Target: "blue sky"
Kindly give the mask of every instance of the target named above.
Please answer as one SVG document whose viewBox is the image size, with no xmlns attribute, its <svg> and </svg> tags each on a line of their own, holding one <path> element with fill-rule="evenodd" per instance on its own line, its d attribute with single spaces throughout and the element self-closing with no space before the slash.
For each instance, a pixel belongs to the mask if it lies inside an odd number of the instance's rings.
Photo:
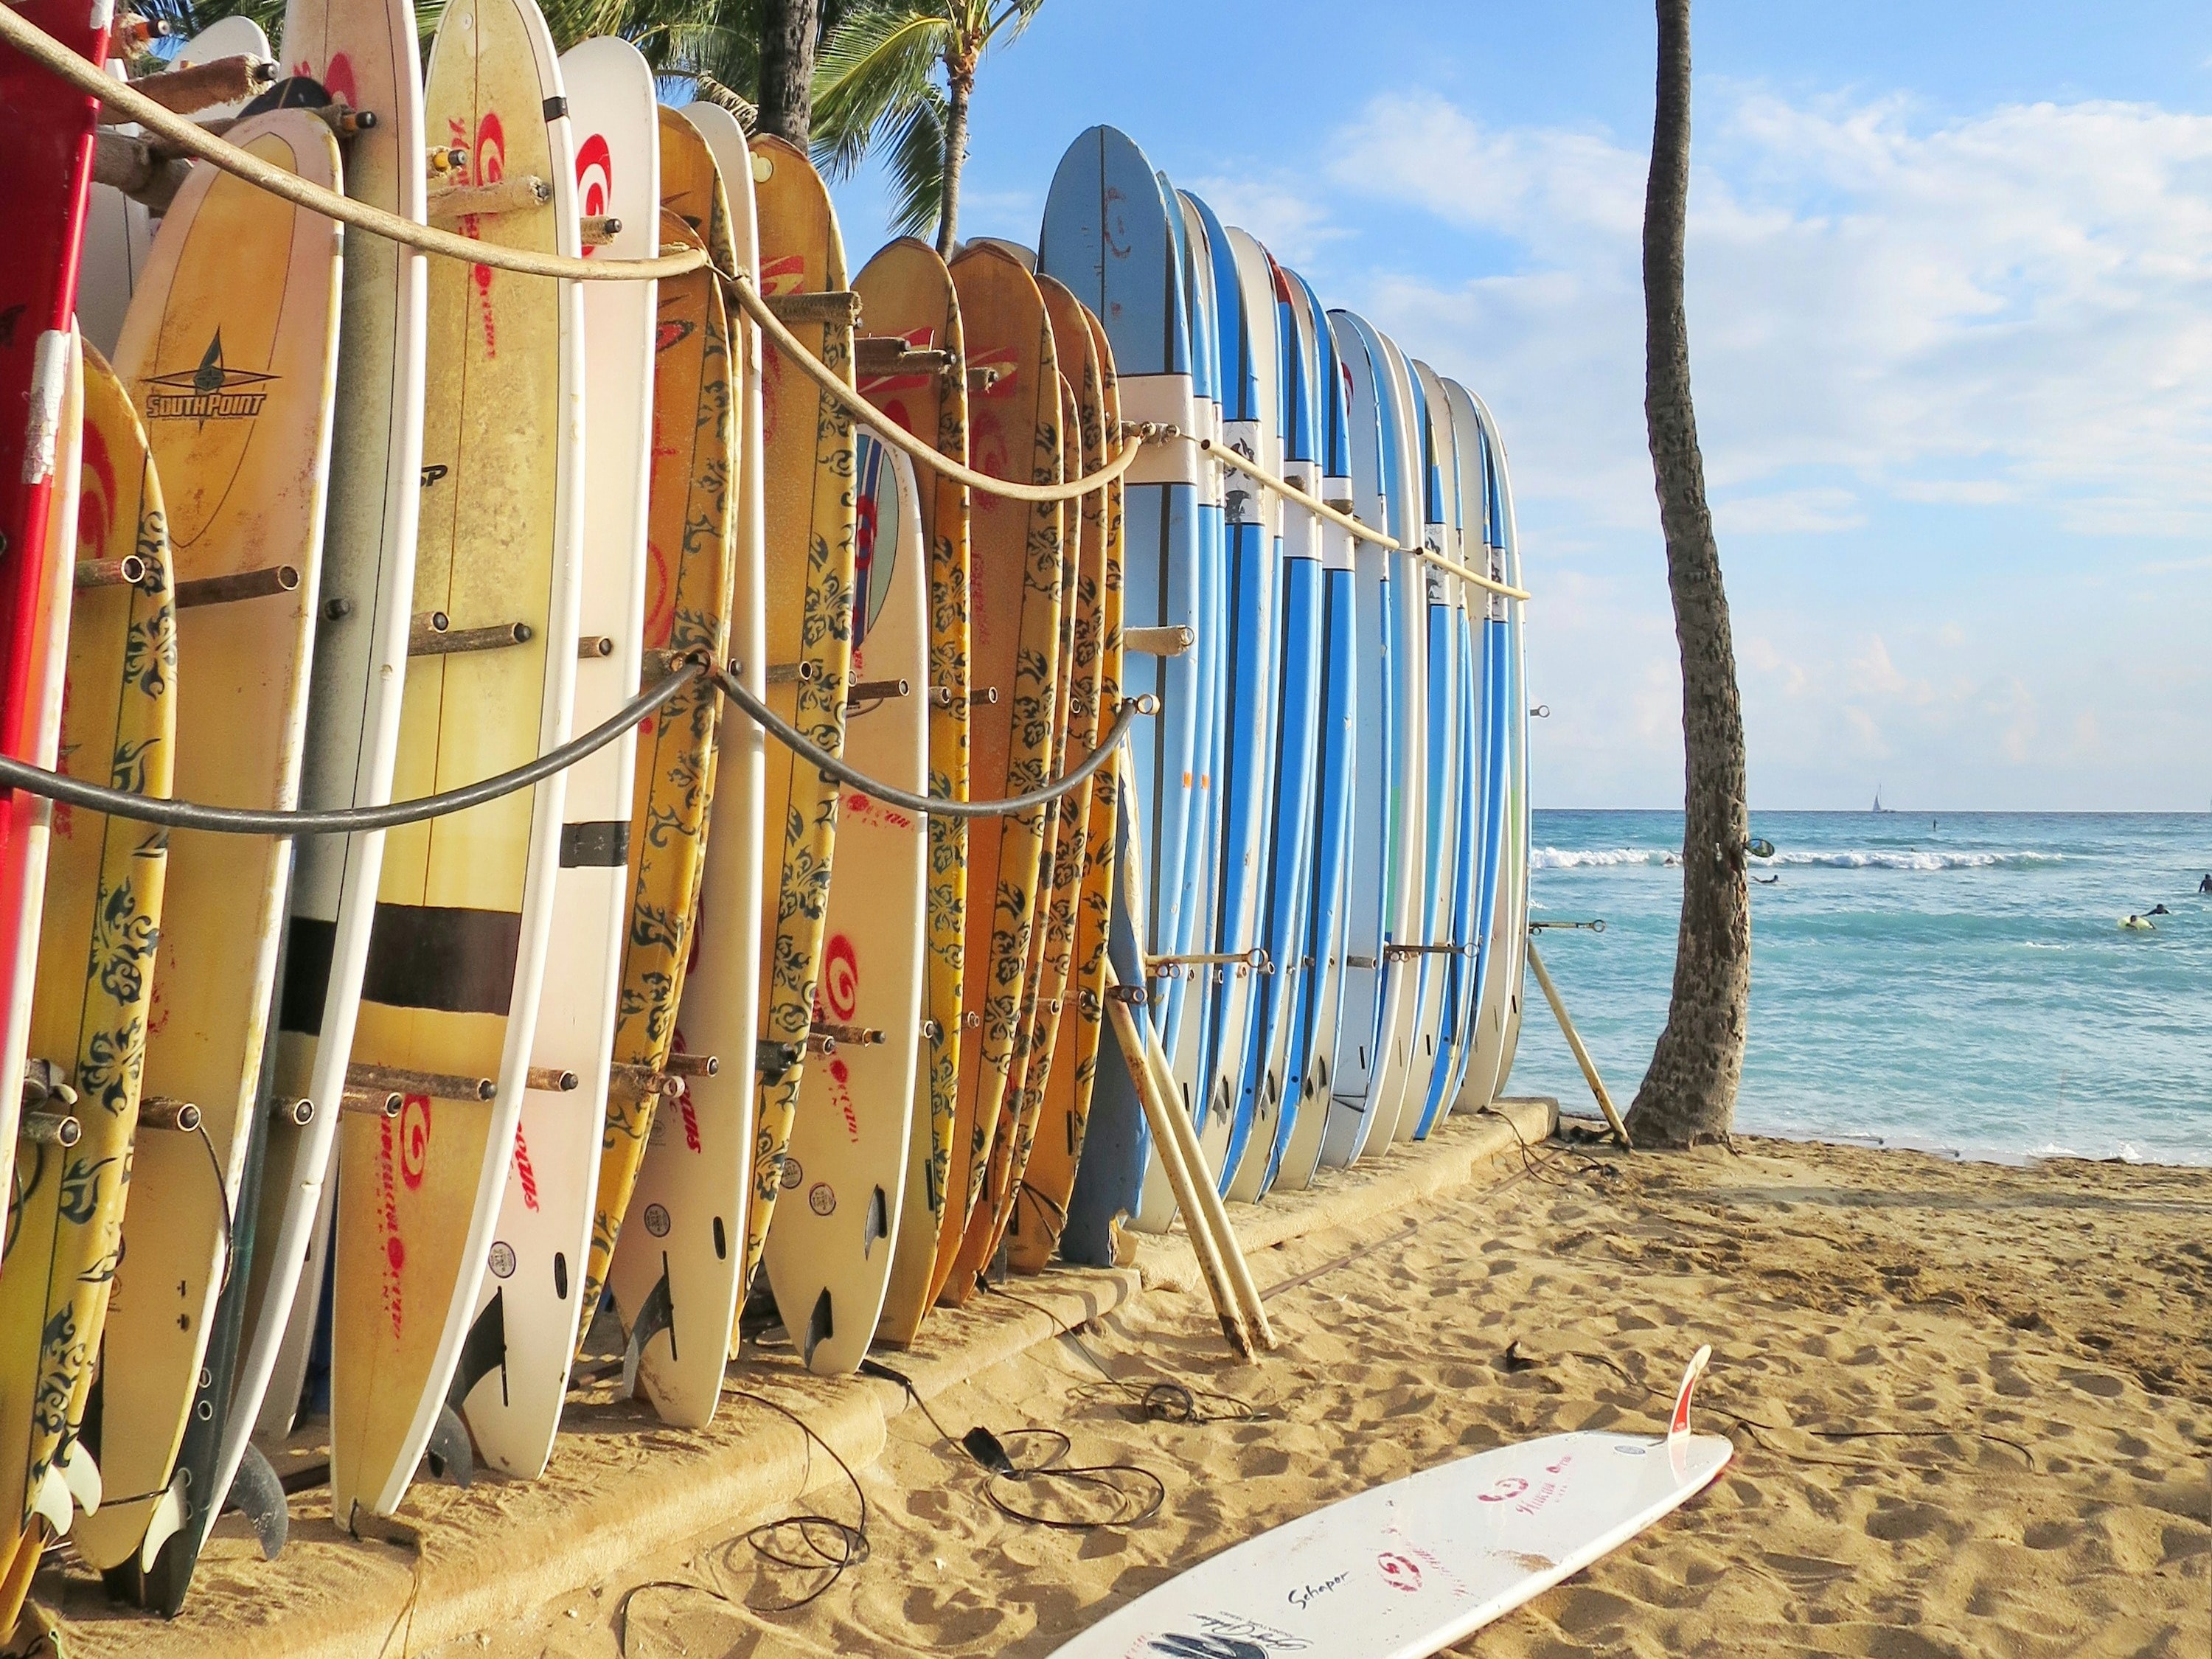
<svg viewBox="0 0 2212 1659">
<path fill-rule="evenodd" d="M 2212 13 L 2200 4 L 1863 3 L 1849 8 L 1707 0 L 1698 7 L 1690 277 L 1692 365 L 1750 729 L 1753 802 L 1762 808 L 1863 806 L 1877 784 L 1896 807 L 2203 810 L 2212 801 Z M 1667 805 L 1680 800 L 1678 673 L 1643 428 L 1638 231 L 1650 123 L 1652 19 L 1640 3 L 1182 3 L 1051 0 L 1027 36 L 984 64 L 961 229 L 1031 241 L 1058 155 L 1091 122 L 1123 126 L 1158 165 L 1306 273 L 1328 304 L 1352 307 L 1491 402 L 1513 462 L 1531 607 L 1534 781 L 1539 805 Z M 854 266 L 882 238 L 881 190 L 865 173 L 837 191 Z"/>
</svg>

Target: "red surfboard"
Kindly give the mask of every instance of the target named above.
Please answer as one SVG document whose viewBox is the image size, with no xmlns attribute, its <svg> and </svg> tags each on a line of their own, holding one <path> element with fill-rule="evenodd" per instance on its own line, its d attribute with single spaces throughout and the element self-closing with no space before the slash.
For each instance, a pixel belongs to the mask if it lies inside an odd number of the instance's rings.
<svg viewBox="0 0 2212 1659">
<path fill-rule="evenodd" d="M 49 694 L 65 643 L 70 592 L 67 573 L 73 547 L 50 548 L 50 520 L 69 372 L 79 257 L 88 202 L 97 102 L 12 50 L 0 48 L 0 130 L 9 133 L 9 162 L 0 168 L 0 222 L 7 223 L 16 252 L 0 263 L 0 751 L 51 769 L 56 763 L 61 700 Z M 0 1169 L 12 1151 L 43 888 L 46 803 L 23 791 L 0 791 Z M 21 0 L 16 15 L 94 63 L 105 60 L 112 7 L 109 0 Z"/>
</svg>

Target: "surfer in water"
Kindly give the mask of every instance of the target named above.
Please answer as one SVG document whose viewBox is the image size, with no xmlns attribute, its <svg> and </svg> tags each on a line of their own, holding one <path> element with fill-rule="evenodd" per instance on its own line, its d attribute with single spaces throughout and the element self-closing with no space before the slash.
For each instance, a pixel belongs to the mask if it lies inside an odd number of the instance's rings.
<svg viewBox="0 0 2212 1659">
<path fill-rule="evenodd" d="M 2155 931 L 2155 924 L 2139 914 L 2130 914 L 2120 925 L 2123 929 L 2136 931 Z"/>
<path fill-rule="evenodd" d="M 2146 915 L 2150 917 L 2166 916 L 2172 914 L 2168 908 L 2162 903 L 2159 903 L 2152 908 Z"/>
<path fill-rule="evenodd" d="M 2200 895 L 2212 895 L 2212 872 L 2208 872 L 2202 878 L 2197 891 Z"/>
</svg>

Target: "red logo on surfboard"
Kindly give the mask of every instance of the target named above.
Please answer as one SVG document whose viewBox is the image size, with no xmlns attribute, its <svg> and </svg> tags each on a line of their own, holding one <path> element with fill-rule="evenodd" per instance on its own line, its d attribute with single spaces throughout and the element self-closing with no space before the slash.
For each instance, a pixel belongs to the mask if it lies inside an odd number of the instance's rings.
<svg viewBox="0 0 2212 1659">
<path fill-rule="evenodd" d="M 428 1146 L 430 1136 L 430 1104 L 427 1097 L 411 1094 L 405 1097 L 398 1129 L 399 1170 L 402 1179 L 410 1190 L 419 1190 L 426 1173 Z"/>
<path fill-rule="evenodd" d="M 605 136 L 593 132 L 578 148 L 576 161 L 580 214 L 588 218 L 606 215 L 611 198 L 611 153 Z M 587 244 L 582 250 L 584 257 L 590 258 L 597 249 Z"/>
</svg>

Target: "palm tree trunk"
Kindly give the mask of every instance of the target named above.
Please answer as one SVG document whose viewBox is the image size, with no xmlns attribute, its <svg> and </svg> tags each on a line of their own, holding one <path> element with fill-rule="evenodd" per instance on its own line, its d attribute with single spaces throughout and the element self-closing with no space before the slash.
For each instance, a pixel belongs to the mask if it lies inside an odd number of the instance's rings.
<svg viewBox="0 0 2212 1659">
<path fill-rule="evenodd" d="M 949 109 L 945 125 L 940 216 L 936 244 L 939 256 L 950 261 L 957 246 L 960 182 L 967 147 L 969 106 L 974 85 L 974 69 L 971 64 L 964 68 L 957 62 L 948 65 Z"/>
<path fill-rule="evenodd" d="M 1658 44 L 1655 127 L 1644 224 L 1644 268 L 1647 323 L 1647 421 L 1682 672 L 1686 799 L 1682 903 L 1669 1016 L 1626 1121 L 1638 1145 L 1682 1146 L 1724 1139 L 1731 1123 L 1745 1045 L 1750 976 L 1750 914 L 1744 859 L 1748 834 L 1746 751 L 1729 617 L 1695 428 L 1684 295 L 1692 80 L 1689 0 L 1656 0 Z"/>
<path fill-rule="evenodd" d="M 819 29 L 819 0 L 767 0 L 763 20 L 759 69 L 758 130 L 781 136 L 805 150 L 809 145 L 811 118 L 811 85 Z"/>
</svg>

